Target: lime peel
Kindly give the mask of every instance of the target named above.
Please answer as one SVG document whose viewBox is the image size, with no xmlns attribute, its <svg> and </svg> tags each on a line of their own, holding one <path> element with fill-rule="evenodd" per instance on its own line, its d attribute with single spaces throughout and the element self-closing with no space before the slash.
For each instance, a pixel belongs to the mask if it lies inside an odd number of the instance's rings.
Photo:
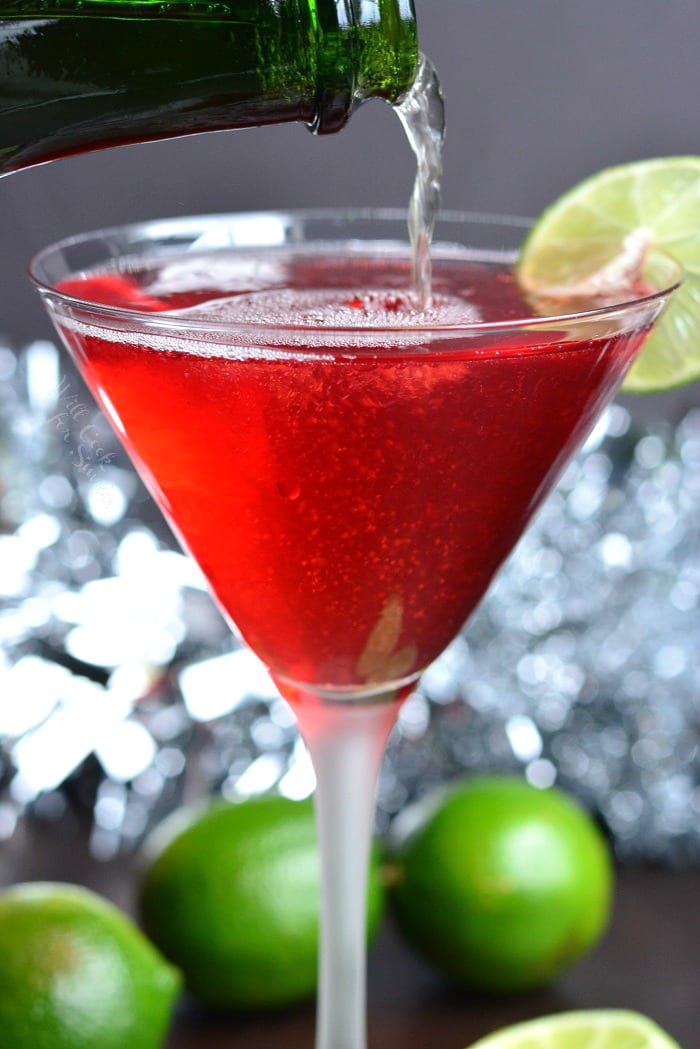
<svg viewBox="0 0 700 1049">
<path fill-rule="evenodd" d="M 639 161 L 609 168 L 582 181 L 549 206 L 535 222 L 523 246 L 515 271 L 524 292 L 548 300 L 568 300 L 637 288 L 652 252 L 666 254 L 680 266 L 685 278 L 656 325 L 623 385 L 623 392 L 644 393 L 672 389 L 700 378 L 700 156 L 680 156 Z"/>
<path fill-rule="evenodd" d="M 628 1049 L 680 1049 L 677 1043 L 653 1021 L 637 1012 L 619 1009 L 601 1009 L 566 1012 L 520 1023 L 500 1029 L 474 1043 L 469 1049 L 620 1049 L 624 1046 Z"/>
</svg>

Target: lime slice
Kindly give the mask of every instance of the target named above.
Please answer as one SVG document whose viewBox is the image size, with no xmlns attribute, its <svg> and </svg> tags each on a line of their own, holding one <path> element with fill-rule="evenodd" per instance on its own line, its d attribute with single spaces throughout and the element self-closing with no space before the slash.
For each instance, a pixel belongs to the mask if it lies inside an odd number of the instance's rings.
<svg viewBox="0 0 700 1049">
<path fill-rule="evenodd" d="M 650 252 L 660 251 L 672 257 L 684 269 L 685 279 L 649 338 L 623 385 L 624 392 L 655 392 L 683 385 L 700 377 L 700 156 L 681 156 L 640 161 L 607 169 L 579 183 L 546 209 L 534 225 L 523 246 L 517 265 L 517 278 L 525 291 L 550 300 L 607 294 L 642 277 Z"/>
<path fill-rule="evenodd" d="M 497 1031 L 474 1043 L 469 1049 L 679 1049 L 679 1045 L 651 1020 L 635 1012 L 623 1010 L 589 1010 L 563 1013 L 510 1026 Z"/>
</svg>

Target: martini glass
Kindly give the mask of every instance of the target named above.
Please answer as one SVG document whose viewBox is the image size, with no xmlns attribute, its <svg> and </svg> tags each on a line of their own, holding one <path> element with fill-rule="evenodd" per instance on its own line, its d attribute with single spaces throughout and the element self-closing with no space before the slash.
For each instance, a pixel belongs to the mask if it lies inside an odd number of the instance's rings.
<svg viewBox="0 0 700 1049">
<path fill-rule="evenodd" d="M 197 560 L 230 624 L 265 663 L 296 715 L 316 769 L 322 917 L 317 1049 L 362 1049 L 365 1043 L 365 894 L 375 790 L 384 747 L 401 702 L 467 619 L 533 514 L 617 387 L 679 279 L 675 264 L 661 257 L 651 260 L 638 286 L 615 301 L 566 304 L 556 316 L 543 316 L 521 297 L 509 269 L 528 224 L 522 220 L 447 215 L 438 222 L 433 255 L 433 306 L 411 310 L 411 256 L 402 213 L 355 211 L 251 214 L 157 221 L 75 237 L 47 249 L 35 259 L 30 270 L 56 328 L 178 538 Z"/>
</svg>

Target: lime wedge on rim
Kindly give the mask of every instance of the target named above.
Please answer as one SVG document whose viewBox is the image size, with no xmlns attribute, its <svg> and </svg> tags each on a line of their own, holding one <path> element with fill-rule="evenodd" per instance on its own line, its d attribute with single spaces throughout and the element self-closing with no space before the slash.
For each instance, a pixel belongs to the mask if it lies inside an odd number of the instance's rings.
<svg viewBox="0 0 700 1049">
<path fill-rule="evenodd" d="M 679 1049 L 678 1044 L 650 1019 L 633 1011 L 611 1009 L 607 1010 L 590 1010 L 567 1012 L 521 1023 L 501 1029 L 477 1041 L 469 1049 Z"/>
<path fill-rule="evenodd" d="M 623 385 L 623 392 L 642 393 L 664 391 L 700 378 L 700 156 L 681 156 L 640 161 L 609 168 L 584 180 L 548 207 L 534 224 L 522 248 L 515 272 L 523 290 L 550 301 L 610 293 L 641 278 L 649 251 L 661 251 L 681 265 L 685 278 L 653 331 Z"/>
</svg>

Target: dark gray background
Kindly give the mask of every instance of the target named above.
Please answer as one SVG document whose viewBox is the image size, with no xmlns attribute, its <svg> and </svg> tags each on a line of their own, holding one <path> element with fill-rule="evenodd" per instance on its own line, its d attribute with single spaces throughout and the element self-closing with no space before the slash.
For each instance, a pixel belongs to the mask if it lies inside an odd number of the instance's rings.
<svg viewBox="0 0 700 1049">
<path fill-rule="evenodd" d="M 603 166 L 649 156 L 700 152 L 700 61 L 700 0 L 416 0 L 422 49 L 431 56 L 442 77 L 448 105 L 448 137 L 443 200 L 445 207 L 533 215 L 564 189 Z M 190 213 L 253 208 L 348 204 L 405 205 L 414 169 L 399 123 L 388 106 L 376 102 L 365 105 L 339 135 L 316 139 L 299 125 L 259 129 L 124 148 L 72 158 L 0 179 L 2 246 L 0 257 L 0 327 L 16 344 L 50 332 L 23 272 L 29 256 L 47 242 L 71 233 L 124 221 Z M 698 383 L 679 397 L 648 400 L 641 412 L 654 415 L 674 412 L 687 403 L 700 403 Z"/>
</svg>

